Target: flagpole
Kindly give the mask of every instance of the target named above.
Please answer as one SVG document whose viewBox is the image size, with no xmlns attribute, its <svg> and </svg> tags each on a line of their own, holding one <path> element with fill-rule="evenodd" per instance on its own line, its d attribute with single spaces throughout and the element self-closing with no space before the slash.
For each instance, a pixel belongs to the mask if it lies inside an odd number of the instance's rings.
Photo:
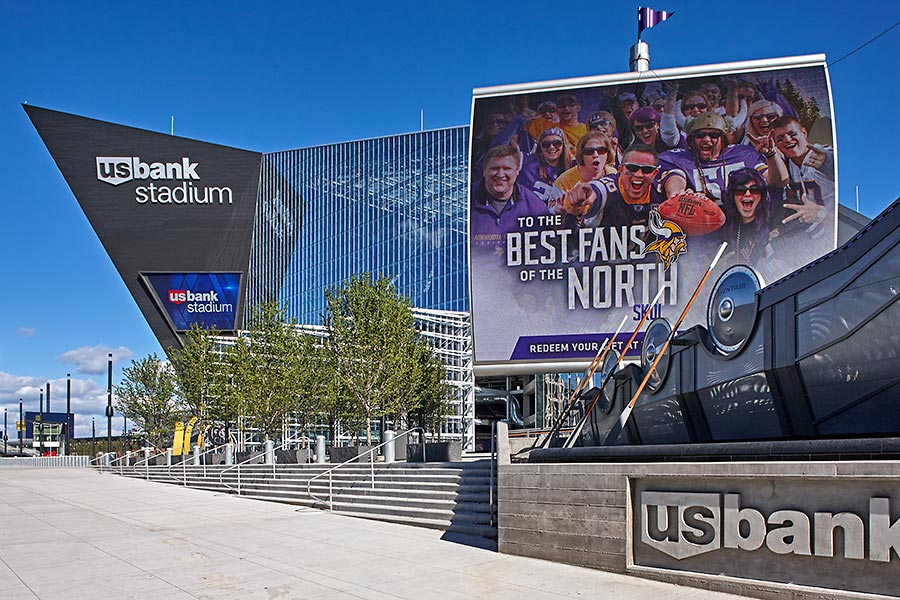
<svg viewBox="0 0 900 600">
<path fill-rule="evenodd" d="M 638 11 L 637 43 L 630 48 L 629 68 L 631 72 L 644 72 L 649 70 L 649 46 L 641 40 L 641 35 L 643 28 L 643 14 L 645 10 L 643 7 L 638 7 Z"/>
</svg>

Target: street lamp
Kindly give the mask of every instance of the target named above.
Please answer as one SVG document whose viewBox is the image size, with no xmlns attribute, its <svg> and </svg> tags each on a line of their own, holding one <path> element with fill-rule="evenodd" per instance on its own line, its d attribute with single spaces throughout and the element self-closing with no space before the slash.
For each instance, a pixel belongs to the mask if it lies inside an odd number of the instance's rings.
<svg viewBox="0 0 900 600">
<path fill-rule="evenodd" d="M 74 425 L 71 416 L 71 375 L 67 372 L 67 392 L 66 415 L 66 437 L 65 446 L 67 455 L 71 453 L 70 447 L 72 438 L 70 425 Z"/>
<path fill-rule="evenodd" d="M 106 409 L 107 423 L 107 453 L 112 453 L 112 418 L 114 413 L 112 403 L 112 353 L 108 353 L 108 404 Z"/>
<path fill-rule="evenodd" d="M 44 404 L 43 389 L 40 392 L 40 411 L 38 419 L 39 425 L 39 453 L 42 457 L 44 453 L 43 426 Z M 34 426 L 33 428 L 33 436 L 34 434 Z"/>
<path fill-rule="evenodd" d="M 19 414 L 19 422 L 17 425 L 18 438 L 19 446 L 19 456 L 21 457 L 23 454 L 24 419 L 23 406 L 23 401 L 20 397 L 19 406 L 20 409 Z"/>
</svg>

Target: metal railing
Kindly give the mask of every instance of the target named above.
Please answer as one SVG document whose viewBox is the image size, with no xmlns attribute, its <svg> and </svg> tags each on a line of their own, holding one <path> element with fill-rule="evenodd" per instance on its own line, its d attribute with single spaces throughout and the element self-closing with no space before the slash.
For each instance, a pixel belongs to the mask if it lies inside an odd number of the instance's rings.
<svg viewBox="0 0 900 600">
<path fill-rule="evenodd" d="M 393 439 L 385 441 L 361 454 L 335 466 L 311 478 L 307 482 L 307 494 L 315 500 L 321 503 L 326 503 L 326 501 L 311 492 L 311 488 L 312 482 L 327 475 L 329 478 L 328 483 L 329 489 L 328 502 L 329 510 L 333 510 L 333 473 L 338 469 L 352 462 L 357 462 L 364 457 L 373 453 L 380 448 L 388 444 L 393 443 L 398 439 L 415 431 L 421 432 L 422 458 L 423 462 L 427 462 L 425 446 L 425 430 L 421 427 L 416 427 L 396 435 Z M 369 462 L 370 466 L 371 488 L 375 489 L 374 470 L 374 455 Z"/>
<path fill-rule="evenodd" d="M 101 453 L 100 455 L 90 460 L 88 466 L 95 468 L 103 468 L 99 461 L 104 460 L 107 454 L 107 453 Z"/>
<path fill-rule="evenodd" d="M 251 450 L 251 455 L 246 459 L 228 467 L 219 472 L 219 482 L 228 489 L 235 492 L 241 496 L 241 466 L 254 461 L 258 460 L 261 456 L 265 457 L 269 450 L 264 448 L 262 452 L 254 455 Z M 275 451 L 283 448 L 291 444 L 295 444 L 303 441 L 304 435 L 297 437 L 288 439 L 271 449 L 272 455 L 272 475 L 273 479 L 277 478 L 276 468 Z M 224 475 L 228 472 L 237 468 L 237 489 L 224 481 Z"/>
<path fill-rule="evenodd" d="M 187 466 L 189 461 L 199 461 L 199 465 L 192 466 L 203 466 L 202 473 L 205 478 L 207 475 L 206 465 L 203 459 L 205 455 L 215 452 L 223 448 L 227 447 L 228 443 L 212 447 L 205 451 L 199 454 L 182 454 L 182 460 L 178 463 L 169 464 L 166 472 L 166 476 L 177 481 L 177 477 L 172 475 L 172 469 L 179 466 L 182 466 L 182 481 L 184 486 L 187 487 Z"/>
<path fill-rule="evenodd" d="M 497 464 L 498 449 L 497 446 L 497 421 L 491 421 L 491 456 L 490 467 L 489 490 L 490 524 L 492 527 L 496 526 L 495 494 L 494 493 L 495 471 Z"/>
<path fill-rule="evenodd" d="M 88 467 L 90 461 L 88 455 L 61 455 L 63 456 L 45 457 L 12 457 L 14 456 L 0 458 L 0 468 L 6 467 L 13 468 L 38 467 L 42 468 L 49 467 Z"/>
<path fill-rule="evenodd" d="M 150 461 L 155 459 L 161 456 L 167 455 L 170 449 L 166 448 L 160 452 L 146 457 L 135 463 L 134 465 L 135 469 L 143 463 L 145 466 L 145 479 L 149 480 L 149 469 Z"/>
<path fill-rule="evenodd" d="M 105 466 L 112 470 L 115 464 L 119 462 L 119 474 L 124 476 L 124 468 L 121 462 L 127 458 L 130 458 L 130 454 L 124 453 L 123 455 L 112 460 Z"/>
</svg>

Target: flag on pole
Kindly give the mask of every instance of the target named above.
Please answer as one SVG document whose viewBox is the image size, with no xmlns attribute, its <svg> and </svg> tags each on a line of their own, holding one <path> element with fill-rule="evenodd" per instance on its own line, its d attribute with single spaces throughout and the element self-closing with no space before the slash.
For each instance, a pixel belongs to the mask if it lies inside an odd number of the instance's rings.
<svg viewBox="0 0 900 600">
<path fill-rule="evenodd" d="M 657 10 L 647 7 L 638 7 L 638 39 L 644 30 L 650 28 L 664 21 L 675 14 L 671 12 Z"/>
</svg>

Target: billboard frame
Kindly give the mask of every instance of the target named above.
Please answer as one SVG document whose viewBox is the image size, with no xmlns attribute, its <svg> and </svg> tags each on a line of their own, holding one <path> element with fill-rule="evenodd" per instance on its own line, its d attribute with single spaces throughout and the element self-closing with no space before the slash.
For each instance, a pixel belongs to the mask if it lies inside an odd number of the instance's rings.
<svg viewBox="0 0 900 600">
<path fill-rule="evenodd" d="M 652 70 L 648 72 L 628 72 L 582 77 L 473 88 L 470 112 L 470 125 L 475 123 L 476 100 L 532 92 L 551 93 L 592 86 L 645 83 L 649 81 L 662 81 L 679 78 L 715 76 L 736 73 L 742 74 L 783 69 L 797 69 L 807 67 L 821 67 L 824 72 L 830 111 L 834 156 L 834 201 L 836 211 L 832 234 L 834 240 L 838 240 L 839 174 L 837 128 L 830 77 L 825 53 L 814 54 Z M 477 361 L 473 355 L 473 368 L 476 376 L 492 376 L 543 373 L 571 373 L 585 370 L 590 363 L 590 358 L 571 360 L 549 361 Z M 469 273 L 469 303 L 471 312 L 473 305 L 472 298 L 474 288 L 472 262 L 471 221 L 471 196 L 467 203 L 467 258 Z M 473 173 L 471 163 L 466 180 L 470 195 L 473 185 Z M 476 328 L 473 317 L 471 330 L 473 354 L 475 347 Z M 471 161 L 475 136 L 473 131 L 469 139 L 469 156 Z"/>
</svg>

